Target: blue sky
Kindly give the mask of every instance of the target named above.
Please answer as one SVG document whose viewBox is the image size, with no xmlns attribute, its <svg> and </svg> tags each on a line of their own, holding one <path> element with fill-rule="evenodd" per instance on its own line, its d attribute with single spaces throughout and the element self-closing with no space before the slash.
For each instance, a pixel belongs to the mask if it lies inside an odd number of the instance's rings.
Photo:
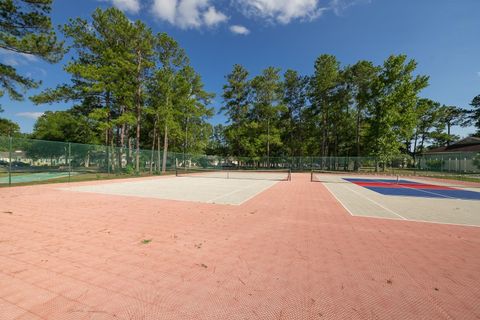
<svg viewBox="0 0 480 320">
<path fill-rule="evenodd" d="M 273 65 L 283 69 L 292 68 L 306 75 L 312 73 L 314 60 L 322 53 L 334 54 L 345 66 L 364 58 L 380 65 L 388 55 L 404 53 L 418 62 L 418 73 L 430 75 L 430 86 L 422 92 L 421 96 L 433 99 L 444 104 L 467 107 L 474 96 L 480 94 L 480 35 L 480 0 L 258 0 L 88 0 L 76 1 L 54 0 L 52 18 L 55 25 L 65 24 L 69 18 L 80 17 L 88 19 L 96 7 L 115 6 L 124 11 L 132 20 L 141 19 L 156 32 L 167 32 L 176 39 L 187 52 L 195 69 L 201 74 L 207 90 L 217 94 L 213 106 L 218 109 L 221 103 L 221 91 L 227 74 L 235 63 L 243 64 L 253 75 L 258 74 L 263 68 Z M 69 76 L 62 69 L 68 58 L 57 64 L 51 65 L 29 56 L 15 55 L 0 50 L 0 59 L 3 63 L 15 65 L 21 73 L 43 81 L 42 89 L 69 81 Z M 14 102 L 3 96 L 0 102 L 5 111 L 1 116 L 15 121 L 20 124 L 23 132 L 31 132 L 35 119 L 46 110 L 59 110 L 70 108 L 69 104 L 63 104 L 35 106 L 27 99 L 21 102 Z M 471 128 L 455 128 L 454 133 L 465 135 L 475 131 Z M 224 122 L 223 116 L 217 115 L 212 119 L 213 123 Z M 37 91 L 29 91 L 29 96 Z"/>
</svg>

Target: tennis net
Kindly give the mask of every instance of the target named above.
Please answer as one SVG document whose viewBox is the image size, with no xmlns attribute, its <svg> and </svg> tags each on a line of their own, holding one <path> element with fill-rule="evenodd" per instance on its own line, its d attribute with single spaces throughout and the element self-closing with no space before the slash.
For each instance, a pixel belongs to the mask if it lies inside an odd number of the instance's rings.
<svg viewBox="0 0 480 320">
<path fill-rule="evenodd" d="M 280 181 L 291 181 L 291 173 L 290 169 L 273 169 L 261 170 L 253 169 L 249 170 L 245 169 L 240 169 L 202 168 L 176 168 L 176 177 L 191 177 L 208 178 L 231 179 L 265 180 Z"/>
<path fill-rule="evenodd" d="M 311 173 L 311 182 L 334 183 L 351 183 L 346 179 L 351 178 L 358 178 L 362 177 L 370 179 L 374 178 L 385 179 L 389 181 L 397 182 L 400 176 L 396 174 L 392 174 L 388 172 L 384 173 L 379 172 L 377 173 L 364 173 L 348 172 L 332 171 L 316 170 L 312 170 Z"/>
<path fill-rule="evenodd" d="M 311 182 L 332 183 L 350 183 L 353 181 L 361 181 L 363 180 L 371 182 L 390 184 L 405 184 L 416 183 L 461 189 L 480 189 L 480 176 L 472 175 L 459 176 L 451 175 L 446 175 L 442 176 L 438 174 L 429 176 L 427 175 L 414 175 L 394 174 L 387 172 L 370 173 L 346 172 L 338 172 L 315 170 L 311 172 Z"/>
</svg>

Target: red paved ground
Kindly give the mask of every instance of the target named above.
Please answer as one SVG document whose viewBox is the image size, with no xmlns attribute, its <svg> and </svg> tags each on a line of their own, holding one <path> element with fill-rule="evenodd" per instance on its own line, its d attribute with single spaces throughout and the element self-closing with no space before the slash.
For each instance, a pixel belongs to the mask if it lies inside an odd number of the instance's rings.
<svg viewBox="0 0 480 320">
<path fill-rule="evenodd" d="M 0 189 L 0 319 L 331 319 L 480 319 L 480 228 L 351 217 L 320 183 L 310 183 L 308 175 L 294 175 L 292 182 L 282 182 L 243 205 L 238 207 L 119 197 L 57 191 L 51 186 Z M 147 239 L 153 239 L 148 245 L 140 242 Z"/>
</svg>

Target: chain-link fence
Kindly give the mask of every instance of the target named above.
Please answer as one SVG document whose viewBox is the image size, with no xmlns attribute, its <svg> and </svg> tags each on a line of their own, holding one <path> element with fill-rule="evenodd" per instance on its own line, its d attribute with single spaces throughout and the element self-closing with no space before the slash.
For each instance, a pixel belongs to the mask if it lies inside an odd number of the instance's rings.
<svg viewBox="0 0 480 320">
<path fill-rule="evenodd" d="M 169 153 L 164 158 L 163 151 L 141 149 L 137 154 L 136 148 L 128 148 L 37 140 L 21 138 L 0 137 L 0 185 L 29 184 L 44 182 L 63 182 L 102 179 L 130 176 L 161 174 L 165 160 L 165 173 L 174 173 L 176 169 L 187 168 L 198 168 L 224 170 L 245 169 L 258 170 L 273 169 L 288 169 L 292 171 L 303 172 L 315 170 L 321 171 L 368 172 L 410 172 L 472 174 L 480 174 L 480 153 L 427 154 L 416 158 L 406 155 L 399 156 L 383 162 L 373 157 L 230 157 Z M 139 163 L 138 171 L 136 167 L 137 156 Z"/>
</svg>

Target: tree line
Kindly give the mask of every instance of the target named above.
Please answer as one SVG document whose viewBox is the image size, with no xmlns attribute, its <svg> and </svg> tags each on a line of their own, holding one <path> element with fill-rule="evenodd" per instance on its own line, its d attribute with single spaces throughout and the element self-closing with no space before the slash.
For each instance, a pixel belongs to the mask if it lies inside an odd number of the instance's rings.
<svg viewBox="0 0 480 320">
<path fill-rule="evenodd" d="M 162 163 L 165 171 L 167 151 L 251 157 L 304 156 L 373 156 L 384 162 L 399 154 L 408 154 L 414 157 L 430 146 L 447 145 L 458 138 L 450 133 L 452 126 L 475 126 L 480 134 L 480 95 L 473 99 L 470 110 L 437 102 L 420 97 L 421 90 L 428 86 L 428 76 L 416 74 L 417 62 L 404 55 L 391 55 L 380 66 L 366 60 L 343 66 L 334 55 L 320 55 L 313 64 L 313 74 L 303 75 L 296 71 L 269 67 L 254 76 L 243 66 L 235 65 L 225 80 L 220 111 L 227 117 L 227 124 L 212 126 L 209 122 L 215 111 L 210 105 L 214 95 L 205 90 L 201 77 L 191 65 L 186 53 L 173 38 L 165 33 L 155 33 L 140 20 L 132 22 L 117 8 L 97 9 L 89 20 L 74 18 L 60 28 L 66 42 L 59 41 L 52 27 L 49 15 L 51 8 L 51 0 L 5 0 L 0 5 L 0 49 L 35 55 L 55 64 L 69 51 L 72 57 L 63 68 L 70 77 L 70 81 L 29 98 L 36 104 L 63 102 L 72 105 L 68 110 L 45 113 L 35 124 L 31 138 L 68 142 L 105 144 L 121 151 L 111 157 L 121 157 L 125 149 L 130 153 L 127 164 L 139 170 L 139 149 L 150 149 L 156 156 L 155 163 Z M 18 74 L 14 67 L 0 64 L 2 78 L 0 95 L 6 93 L 13 99 L 22 100 L 24 90 L 38 87 L 39 82 Z M 0 135 L 19 134 L 19 126 L 7 119 L 0 119 Z"/>
<path fill-rule="evenodd" d="M 282 75 L 280 69 L 268 67 L 259 75 L 251 77 L 246 68 L 237 64 L 226 78 L 227 83 L 223 89 L 223 109 L 228 119 L 228 124 L 215 126 L 211 153 L 253 157 L 266 156 L 317 156 L 326 157 L 349 156 L 373 156 L 384 162 L 399 154 L 408 154 L 414 157 L 430 147 L 447 145 L 459 138 L 451 133 L 451 127 L 476 125 L 480 132 L 478 119 L 480 96 L 472 101 L 473 111 L 454 106 L 443 105 L 432 100 L 420 97 L 421 90 L 428 86 L 428 76 L 414 74 L 418 63 L 404 55 L 393 55 L 387 58 L 382 65 L 375 65 L 371 62 L 362 60 L 352 65 L 342 66 L 335 56 L 324 54 L 315 59 L 313 75 L 304 76 L 293 70 L 287 70 Z"/>
</svg>

